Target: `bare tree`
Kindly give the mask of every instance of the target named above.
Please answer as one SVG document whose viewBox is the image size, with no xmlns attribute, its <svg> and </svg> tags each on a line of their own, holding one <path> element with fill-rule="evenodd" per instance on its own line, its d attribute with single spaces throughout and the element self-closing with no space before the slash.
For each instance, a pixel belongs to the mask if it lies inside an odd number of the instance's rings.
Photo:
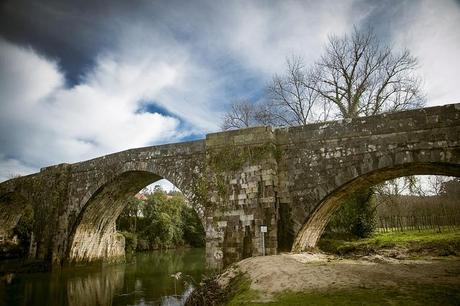
<svg viewBox="0 0 460 306">
<path fill-rule="evenodd" d="M 224 128 L 238 128 L 258 124 L 278 126 L 304 125 L 315 122 L 324 121 L 332 117 L 339 118 L 353 118 L 419 107 L 423 105 L 425 99 L 420 88 L 420 79 L 416 76 L 417 60 L 409 51 L 396 52 L 389 46 L 381 44 L 372 31 L 360 31 L 355 27 L 352 34 L 341 37 L 330 36 L 323 55 L 314 65 L 307 67 L 300 57 L 293 57 L 287 61 L 286 73 L 279 75 L 275 75 L 271 83 L 267 88 L 267 97 L 263 103 L 243 108 L 241 104 L 234 104 L 231 111 L 227 113 Z M 403 181 L 410 189 L 414 189 L 416 178 L 411 176 Z M 359 201 L 365 199 L 365 195 L 373 194 L 371 190 L 364 190 L 354 197 Z M 386 187 L 387 191 L 393 187 L 397 194 L 399 186 L 395 180 Z M 394 197 L 390 196 L 386 198 L 389 202 Z M 357 222 L 361 222 L 357 214 Z M 370 200 L 366 205 L 372 205 Z"/>
<path fill-rule="evenodd" d="M 395 52 L 388 46 L 382 46 L 371 30 L 362 31 L 355 28 L 351 36 L 346 35 L 342 37 L 331 36 L 321 59 L 317 62 L 314 74 L 317 79 L 315 88 L 322 98 L 336 106 L 339 117 L 350 118 L 371 115 L 384 112 L 390 112 L 419 107 L 424 104 L 424 96 L 421 92 L 420 81 L 416 76 L 417 60 L 406 50 L 399 53 Z"/>
<path fill-rule="evenodd" d="M 267 88 L 267 95 L 264 102 L 256 105 L 246 102 L 236 102 L 226 116 L 223 128 L 239 128 L 254 125 L 265 125 L 280 126 L 303 125 L 315 122 L 327 120 L 332 117 L 341 118 L 352 118 L 419 107 L 423 106 L 425 99 L 420 88 L 420 80 L 415 74 L 417 67 L 417 59 L 411 55 L 409 51 L 395 52 L 388 46 L 381 44 L 371 30 L 363 31 L 354 28 L 353 33 L 342 37 L 330 36 L 323 55 L 314 65 L 307 67 L 300 57 L 291 57 L 287 62 L 286 72 L 281 75 L 275 75 Z"/>
<path fill-rule="evenodd" d="M 426 184 L 425 188 L 426 190 L 426 194 L 439 196 L 440 195 L 444 192 L 443 188 L 447 182 L 453 179 L 452 177 L 435 175 L 433 176 L 427 176 L 426 179 Z"/>
<path fill-rule="evenodd" d="M 16 173 L 11 173 L 10 174 L 9 173 L 7 177 L 8 181 L 9 179 L 13 179 L 21 177 L 23 175 Z"/>
<path fill-rule="evenodd" d="M 457 203 L 459 203 L 460 201 L 460 178 L 456 177 L 458 178 L 453 178 L 442 183 L 441 191 L 441 195 L 448 196 L 446 197 L 450 198 Z"/>
<path fill-rule="evenodd" d="M 305 125 L 314 122 L 327 120 L 328 115 L 328 111 L 322 111 L 317 108 L 320 106 L 319 100 L 320 96 L 316 86 L 317 79 L 312 77 L 311 73 L 305 66 L 301 57 L 293 57 L 287 60 L 287 67 L 286 72 L 282 75 L 275 75 L 271 83 L 267 89 L 268 95 L 264 110 L 265 118 L 272 118 L 273 125 L 289 126 L 294 125 Z"/>
<path fill-rule="evenodd" d="M 256 112 L 257 114 L 256 106 L 248 100 L 239 100 L 241 101 L 234 102 L 231 106 L 231 110 L 224 115 L 223 122 L 222 127 L 221 125 L 222 130 L 226 130 L 243 128 L 252 126 L 256 125 L 257 120 L 256 119 Z"/>
<path fill-rule="evenodd" d="M 410 177 L 398 178 L 386 181 L 385 182 L 375 186 L 378 193 L 382 195 L 389 195 L 398 196 L 404 194 L 418 194 L 418 186 L 420 185 L 420 181 L 418 177 L 414 176 L 408 176 Z"/>
<path fill-rule="evenodd" d="M 329 111 L 317 111 L 320 104 L 318 102 L 319 94 L 314 88 L 315 79 L 310 76 L 303 63 L 301 57 L 293 57 L 287 61 L 287 69 L 283 75 L 274 75 L 271 84 L 267 86 L 267 92 L 266 99 L 261 103 L 252 103 L 247 100 L 238 101 L 232 104 L 230 111 L 225 114 L 222 130 L 247 127 L 255 125 L 288 126 L 299 125 L 303 125 L 314 122 L 325 120 Z"/>
</svg>

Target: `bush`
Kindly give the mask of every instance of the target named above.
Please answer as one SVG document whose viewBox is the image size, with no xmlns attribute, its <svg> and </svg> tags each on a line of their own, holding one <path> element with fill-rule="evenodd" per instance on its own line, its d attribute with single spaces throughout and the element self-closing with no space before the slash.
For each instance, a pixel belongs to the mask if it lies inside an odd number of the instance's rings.
<svg viewBox="0 0 460 306">
<path fill-rule="evenodd" d="M 147 199 L 143 202 L 131 197 L 128 201 L 126 208 L 117 220 L 117 228 L 122 231 L 126 239 L 126 251 L 136 250 L 142 251 L 156 249 L 168 249 L 183 246 L 202 247 L 205 243 L 205 232 L 202 223 L 194 209 L 186 201 L 184 197 L 181 193 L 175 192 L 167 193 L 159 188 L 156 188 L 153 193 L 147 195 Z"/>
<path fill-rule="evenodd" d="M 123 231 L 120 233 L 124 236 L 125 240 L 125 252 L 128 253 L 133 253 L 136 251 L 137 247 L 137 235 L 134 233 L 129 232 L 125 231 Z"/>
<path fill-rule="evenodd" d="M 348 234 L 355 237 L 362 238 L 370 237 L 374 231 L 376 225 L 375 212 L 376 214 L 375 206 L 374 193 L 372 189 L 365 189 L 350 196 L 332 218 L 327 227 L 325 232 L 328 235 L 340 233 L 341 234 Z"/>
<path fill-rule="evenodd" d="M 137 251 L 146 251 L 150 249 L 149 241 L 140 237 L 139 237 L 137 241 Z"/>
<path fill-rule="evenodd" d="M 13 234 L 16 235 L 19 240 L 19 246 L 20 250 L 19 252 L 20 256 L 26 256 L 29 250 L 31 235 L 33 229 L 34 223 L 34 212 L 31 206 L 29 205 L 25 207 L 23 214 L 19 220 L 13 231 Z"/>
<path fill-rule="evenodd" d="M 182 210 L 183 226 L 183 240 L 193 247 L 203 247 L 205 244 L 205 232 L 202 224 L 197 214 L 192 207 L 187 206 Z"/>
</svg>

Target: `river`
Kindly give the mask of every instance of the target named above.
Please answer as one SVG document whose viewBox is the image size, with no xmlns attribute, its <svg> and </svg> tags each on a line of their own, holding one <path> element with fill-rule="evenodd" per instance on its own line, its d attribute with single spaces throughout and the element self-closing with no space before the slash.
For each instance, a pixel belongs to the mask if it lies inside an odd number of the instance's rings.
<svg viewBox="0 0 460 306">
<path fill-rule="evenodd" d="M 157 251 L 145 253 L 137 253 L 131 263 L 103 266 L 89 266 L 66 268 L 59 272 L 19 274 L 10 274 L 2 277 L 0 281 L 0 305 L 12 306 L 17 305 L 76 305 L 182 305 L 193 284 L 199 282 L 206 272 L 205 255 L 205 249 L 183 249 L 177 250 Z M 176 279 L 173 275 L 180 272 Z"/>
</svg>

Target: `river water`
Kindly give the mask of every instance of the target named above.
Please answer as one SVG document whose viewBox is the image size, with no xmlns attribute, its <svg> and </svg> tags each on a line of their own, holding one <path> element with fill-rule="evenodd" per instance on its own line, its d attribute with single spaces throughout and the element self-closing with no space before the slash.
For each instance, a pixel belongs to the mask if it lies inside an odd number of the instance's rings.
<svg viewBox="0 0 460 306">
<path fill-rule="evenodd" d="M 182 305 L 193 284 L 199 282 L 206 272 L 205 255 L 205 249 L 185 249 L 181 250 L 156 251 L 136 254 L 134 260 L 130 263 L 105 266 L 90 266 L 67 268 L 58 273 L 46 273 L 12 274 L 4 276 L 0 282 L 0 305 L 12 306 L 17 305 L 79 305 Z M 171 275 L 181 272 L 177 279 Z"/>
</svg>

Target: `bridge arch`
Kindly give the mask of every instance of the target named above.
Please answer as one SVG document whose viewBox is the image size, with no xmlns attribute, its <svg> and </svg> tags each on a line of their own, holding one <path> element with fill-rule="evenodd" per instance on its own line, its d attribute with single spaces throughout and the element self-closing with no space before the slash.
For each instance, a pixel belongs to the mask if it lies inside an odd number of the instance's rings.
<svg viewBox="0 0 460 306">
<path fill-rule="evenodd" d="M 25 207 L 31 205 L 25 196 L 18 192 L 9 192 L 4 194 L 0 198 L 0 236 L 8 234 L 17 224 L 19 220 L 24 213 Z"/>
<path fill-rule="evenodd" d="M 33 215 L 33 207 L 31 202 L 24 195 L 17 191 L 11 191 L 13 192 L 8 192 L 0 196 L 0 245 L 16 245 L 14 255 L 14 257 L 18 257 L 27 256 L 30 251 L 30 236 L 31 238 L 33 224 L 27 224 L 27 227 L 22 227 L 19 233 L 15 231 L 22 217 L 25 216 L 29 222 Z M 0 258 L 4 256 L 3 252 L 0 252 Z M 8 246 L 5 250 L 9 250 Z"/>
<path fill-rule="evenodd" d="M 104 175 L 105 179 L 100 180 L 89 188 L 82 198 L 80 211 L 70 232 L 70 238 L 66 257 L 68 262 L 86 262 L 103 260 L 104 262 L 117 261 L 124 258 L 124 238 L 116 232 L 116 220 L 126 206 L 128 198 L 136 194 L 145 187 L 165 178 L 182 191 L 187 200 L 193 201 L 193 193 L 183 180 L 181 174 L 166 168 L 158 168 L 141 161 L 141 163 L 127 163 L 116 171 L 107 171 Z"/>
<path fill-rule="evenodd" d="M 405 176 L 420 175 L 439 175 L 460 177 L 460 164 L 444 162 L 412 162 L 389 167 L 382 168 L 357 176 L 343 184 L 338 186 L 324 197 L 319 203 L 296 235 L 292 248 L 292 252 L 299 252 L 309 248 L 315 247 L 323 232 L 333 215 L 340 207 L 348 195 L 363 189 L 376 185 L 385 181 Z"/>
</svg>

